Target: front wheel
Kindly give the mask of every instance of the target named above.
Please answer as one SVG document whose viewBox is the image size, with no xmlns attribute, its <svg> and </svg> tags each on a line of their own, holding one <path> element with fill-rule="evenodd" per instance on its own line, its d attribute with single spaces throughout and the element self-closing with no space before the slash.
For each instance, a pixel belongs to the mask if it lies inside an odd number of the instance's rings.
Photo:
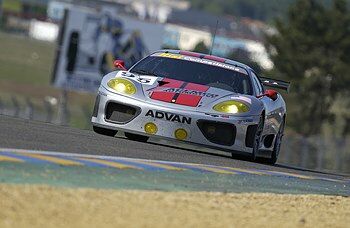
<svg viewBox="0 0 350 228">
<path fill-rule="evenodd" d="M 117 130 L 113 130 L 99 127 L 95 126 L 93 126 L 93 129 L 95 133 L 107 136 L 113 137 L 117 134 Z"/>
<path fill-rule="evenodd" d="M 125 137 L 131 140 L 141 142 L 147 142 L 149 138 L 149 137 L 141 135 L 134 134 L 125 132 L 124 135 L 125 133 Z"/>
<path fill-rule="evenodd" d="M 258 153 L 262 136 L 264 125 L 264 117 L 262 114 L 260 117 L 259 124 L 258 124 L 254 138 L 253 151 L 252 150 L 251 160 L 254 161 L 256 160 L 256 157 Z"/>
<path fill-rule="evenodd" d="M 276 163 L 278 158 L 281 147 L 283 134 L 284 134 L 285 121 L 283 119 L 283 122 L 282 122 L 279 130 L 276 136 L 274 147 L 273 152 L 272 150 L 271 158 L 267 159 L 266 162 L 267 163 L 272 165 Z"/>
</svg>

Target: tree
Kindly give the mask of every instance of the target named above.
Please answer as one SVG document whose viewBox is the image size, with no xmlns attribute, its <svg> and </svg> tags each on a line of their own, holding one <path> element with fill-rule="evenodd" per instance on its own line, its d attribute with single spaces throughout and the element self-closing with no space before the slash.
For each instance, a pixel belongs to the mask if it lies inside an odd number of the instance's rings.
<svg viewBox="0 0 350 228">
<path fill-rule="evenodd" d="M 180 49 L 176 46 L 168 45 L 164 45 L 160 48 L 165 49 L 174 49 L 175 50 Z"/>
<path fill-rule="evenodd" d="M 331 114 L 330 109 L 332 106 L 335 98 L 349 89 L 350 77 L 350 15 L 347 8 L 347 2 L 344 0 L 333 0 L 331 7 L 326 7 L 316 0 L 298 0 L 295 4 L 290 7 L 287 17 L 287 21 L 276 20 L 275 24 L 278 33 L 267 38 L 267 47 L 275 66 L 274 74 L 282 77 L 292 82 L 292 91 L 288 100 L 292 109 L 288 111 L 290 117 L 288 120 L 296 131 L 307 136 L 317 134 L 321 132 L 323 123 L 331 119 Z"/>
<path fill-rule="evenodd" d="M 246 50 L 239 48 L 237 49 L 236 49 L 230 54 L 229 54 L 228 58 L 242 63 L 247 65 L 250 67 L 259 75 L 261 74 L 262 70 L 261 66 L 251 58 L 250 53 Z"/>
<path fill-rule="evenodd" d="M 203 41 L 199 41 L 201 42 L 198 42 L 192 51 L 195 52 L 202 53 L 206 54 L 209 53 L 209 49 Z"/>
<path fill-rule="evenodd" d="M 274 18 L 279 17 L 284 18 L 290 5 L 294 4 L 298 0 L 233 0 L 210 0 L 212 1 L 204 0 L 190 0 L 191 4 L 191 7 L 209 12 L 215 14 L 222 14 L 231 15 L 237 17 L 247 17 L 258 20 L 266 21 L 270 22 Z M 319 3 L 324 5 L 327 7 L 331 7 L 332 0 L 318 0 Z M 347 0 L 348 5 L 350 2 L 350 0 Z"/>
</svg>

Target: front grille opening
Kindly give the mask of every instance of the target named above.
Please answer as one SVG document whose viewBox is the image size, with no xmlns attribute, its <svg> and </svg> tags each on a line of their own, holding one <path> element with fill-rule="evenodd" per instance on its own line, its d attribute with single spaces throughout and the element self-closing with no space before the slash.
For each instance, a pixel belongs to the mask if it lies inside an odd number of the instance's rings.
<svg viewBox="0 0 350 228">
<path fill-rule="evenodd" d="M 134 118 L 140 113 L 138 108 L 131 106 L 117 103 L 113 102 L 110 102 L 107 104 L 105 116 L 106 120 L 118 123 L 125 123 L 129 122 Z"/>
<path fill-rule="evenodd" d="M 197 124 L 205 138 L 209 141 L 213 143 L 227 146 L 231 146 L 234 144 L 236 135 L 236 129 L 235 125 L 228 123 L 214 121 L 198 120 Z"/>
<path fill-rule="evenodd" d="M 253 148 L 255 135 L 257 130 L 258 125 L 251 125 L 247 127 L 246 137 L 245 142 L 246 147 L 251 148 Z"/>
<path fill-rule="evenodd" d="M 266 148 L 270 148 L 272 145 L 272 143 L 274 139 L 274 135 L 273 134 L 269 134 L 271 135 L 268 135 L 265 137 L 263 142 L 264 142 L 265 149 Z"/>
</svg>

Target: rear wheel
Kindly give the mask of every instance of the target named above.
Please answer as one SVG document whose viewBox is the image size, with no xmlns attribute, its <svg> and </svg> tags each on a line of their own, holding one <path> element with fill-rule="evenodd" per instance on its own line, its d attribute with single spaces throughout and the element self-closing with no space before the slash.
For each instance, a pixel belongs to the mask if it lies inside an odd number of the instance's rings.
<svg viewBox="0 0 350 228">
<path fill-rule="evenodd" d="M 262 136 L 264 125 L 264 115 L 261 115 L 260 118 L 254 138 L 253 150 L 252 153 L 251 158 L 254 162 L 256 159 L 256 157 L 258 153 Z"/>
<path fill-rule="evenodd" d="M 117 130 L 113 130 L 99 127 L 95 126 L 93 126 L 93 128 L 94 132 L 102 135 L 113 137 L 117 134 Z"/>
<path fill-rule="evenodd" d="M 271 164 L 275 164 L 277 161 L 281 147 L 282 140 L 284 132 L 285 122 L 285 120 L 284 119 L 280 126 L 280 128 L 276 136 L 274 147 L 273 152 L 272 150 L 271 158 L 267 159 L 266 158 L 266 163 Z"/>
<path fill-rule="evenodd" d="M 149 137 L 141 135 L 134 134 L 125 132 L 126 133 L 124 133 L 127 138 L 134 141 L 143 142 L 148 142 L 146 141 L 150 138 Z"/>
</svg>

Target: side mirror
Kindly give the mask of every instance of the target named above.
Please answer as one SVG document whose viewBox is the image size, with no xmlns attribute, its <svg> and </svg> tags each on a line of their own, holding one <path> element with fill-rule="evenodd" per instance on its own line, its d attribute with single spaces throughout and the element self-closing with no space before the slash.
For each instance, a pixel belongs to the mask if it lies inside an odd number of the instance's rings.
<svg viewBox="0 0 350 228">
<path fill-rule="evenodd" d="M 115 60 L 114 62 L 114 66 L 119 69 L 123 70 L 127 70 L 125 67 L 125 62 L 122 60 Z"/>
<path fill-rule="evenodd" d="M 270 98 L 274 101 L 278 98 L 278 92 L 274 90 L 270 89 L 268 90 L 266 90 L 264 94 L 264 96 L 266 96 Z"/>
</svg>

